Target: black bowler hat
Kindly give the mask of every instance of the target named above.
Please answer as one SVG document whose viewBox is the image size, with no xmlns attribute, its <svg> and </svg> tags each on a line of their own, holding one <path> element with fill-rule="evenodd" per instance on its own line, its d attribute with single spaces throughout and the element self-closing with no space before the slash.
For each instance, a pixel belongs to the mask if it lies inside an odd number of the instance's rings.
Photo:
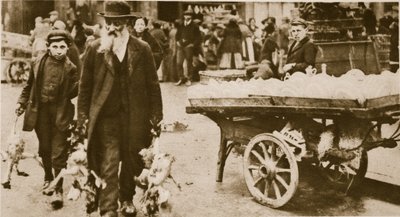
<svg viewBox="0 0 400 217">
<path fill-rule="evenodd" d="M 106 18 L 123 18 L 136 17 L 136 15 L 130 12 L 131 9 L 129 5 L 126 1 L 120 1 L 122 0 L 117 1 L 113 1 L 109 0 L 104 2 L 104 12 L 101 12 L 97 14 Z"/>
<path fill-rule="evenodd" d="M 193 10 L 191 9 L 186 9 L 188 10 L 184 11 L 183 15 L 188 15 L 193 16 L 194 14 Z"/>
</svg>

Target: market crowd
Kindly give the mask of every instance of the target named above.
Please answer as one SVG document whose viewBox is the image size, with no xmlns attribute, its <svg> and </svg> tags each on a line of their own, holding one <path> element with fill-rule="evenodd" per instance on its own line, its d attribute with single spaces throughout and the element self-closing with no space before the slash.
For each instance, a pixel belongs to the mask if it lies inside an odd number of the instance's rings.
<svg viewBox="0 0 400 217">
<path fill-rule="evenodd" d="M 78 124 L 83 125 L 88 118 L 88 166 L 107 182 L 107 187 L 99 191 L 98 200 L 101 216 L 117 216 L 118 206 L 124 215 L 133 216 L 137 211 L 131 202 L 136 188 L 132 176 L 138 176 L 144 166 L 138 152 L 151 144 L 150 131 L 158 126 L 163 117 L 161 94 L 159 82 L 175 82 L 175 85 L 188 85 L 199 80 L 199 71 L 207 69 L 244 69 L 248 66 L 259 65 L 253 76 L 264 78 L 278 76 L 281 72 L 292 73 L 296 71 L 306 72 L 307 68 L 314 65 L 317 48 L 307 36 L 307 22 L 300 18 L 291 19 L 284 17 L 278 27 L 276 17 L 268 17 L 261 21 L 262 26 L 257 26 L 254 18 L 244 21 L 235 9 L 231 10 L 225 21 L 216 23 L 207 22 L 196 7 L 185 10 L 182 18 L 171 22 L 158 21 L 138 14 L 132 14 L 128 3 L 121 1 L 104 1 L 104 12 L 99 12 L 99 16 L 103 17 L 105 22 L 96 24 L 89 23 L 87 6 L 80 4 L 68 10 L 68 19 L 64 21 L 60 20 L 58 11 L 51 11 L 48 18 L 37 17 L 31 35 L 34 70 L 30 75 L 18 101 L 16 113 L 21 116 L 25 111 L 24 130 L 35 130 L 39 141 L 39 155 L 43 158 L 44 172 L 43 190 L 47 188 L 54 179 L 66 165 L 67 155 L 67 129 L 74 116 L 74 106 L 70 101 L 78 95 Z M 395 8 L 392 17 L 388 14 L 377 22 L 370 10 L 364 10 L 364 35 L 379 33 L 390 33 L 396 50 L 398 46 L 398 12 Z M 62 208 L 63 182 L 59 182 L 54 192 L 52 204 L 53 208 Z M 398 50 L 390 56 L 394 71 L 398 69 Z M 283 55 L 287 55 L 286 64 L 281 66 Z"/>
<path fill-rule="evenodd" d="M 160 81 L 175 82 L 177 86 L 183 84 L 190 85 L 192 81 L 199 81 L 199 71 L 207 69 L 243 69 L 247 66 L 257 64 L 263 69 L 264 63 L 269 63 L 267 72 L 277 73 L 282 57 L 287 55 L 290 42 L 294 40 L 290 33 L 291 21 L 288 17 L 283 17 L 279 26 L 275 17 L 267 17 L 261 21 L 261 26 L 257 26 L 255 18 L 251 18 L 246 21 L 239 16 L 237 11 L 234 7 L 222 22 L 211 22 L 205 19 L 207 13 L 212 13 L 211 9 L 199 7 L 198 5 L 189 6 L 182 18 L 171 22 L 155 20 L 150 17 L 138 16 L 128 22 L 128 28 L 131 35 L 144 41 L 149 44 L 155 61 Z M 31 39 L 33 46 L 33 56 L 36 57 L 41 52 L 46 52 L 46 46 L 45 39 L 50 29 L 63 29 L 69 32 L 73 43 L 68 53 L 69 57 L 79 70 L 85 54 L 86 48 L 90 43 L 99 37 L 104 29 L 104 23 L 89 25 L 89 11 L 85 3 L 81 3 L 68 9 L 67 20 L 64 22 L 59 19 L 57 11 L 51 11 L 48 18 L 36 17 L 35 22 L 35 29 L 31 31 Z M 376 34 L 385 34 L 391 36 L 391 50 L 390 55 L 391 71 L 396 71 L 398 67 L 398 8 L 394 7 L 391 11 L 386 12 L 384 16 L 378 20 L 371 9 L 367 8 L 362 2 L 359 6 L 362 13 L 354 16 L 363 18 L 363 37 Z M 214 8 L 215 12 L 222 8 Z M 266 76 L 264 71 L 260 76 Z"/>
</svg>

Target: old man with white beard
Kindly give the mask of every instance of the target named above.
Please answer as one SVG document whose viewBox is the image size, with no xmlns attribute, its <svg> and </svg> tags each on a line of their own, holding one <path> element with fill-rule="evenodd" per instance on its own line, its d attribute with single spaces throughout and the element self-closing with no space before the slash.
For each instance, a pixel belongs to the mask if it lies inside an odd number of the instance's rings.
<svg viewBox="0 0 400 217">
<path fill-rule="evenodd" d="M 88 156 L 89 168 L 93 170 L 107 182 L 107 187 L 99 192 L 99 207 L 101 216 L 117 216 L 118 204 L 118 199 L 121 205 L 120 209 L 123 216 L 133 216 L 137 213 L 132 201 L 135 191 L 135 185 L 133 177 L 139 175 L 143 167 L 142 161 L 138 153 L 141 149 L 149 146 L 151 142 L 151 128 L 159 123 L 162 119 L 162 103 L 160 90 L 153 57 L 149 46 L 144 42 L 130 36 L 127 27 L 128 20 L 133 17 L 130 12 L 129 4 L 123 1 L 105 1 L 105 13 L 98 13 L 105 18 L 106 33 L 98 40 L 93 42 L 89 48 L 85 59 L 80 82 L 78 98 L 78 122 L 82 124 L 85 120 L 89 118 L 88 135 Z M 120 160 L 122 162 L 120 174 L 118 173 Z"/>
</svg>

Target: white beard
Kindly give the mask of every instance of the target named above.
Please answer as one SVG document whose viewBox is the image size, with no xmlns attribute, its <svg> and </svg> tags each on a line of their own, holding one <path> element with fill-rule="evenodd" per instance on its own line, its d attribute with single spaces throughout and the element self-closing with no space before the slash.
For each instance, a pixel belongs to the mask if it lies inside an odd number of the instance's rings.
<svg viewBox="0 0 400 217">
<path fill-rule="evenodd" d="M 98 49 L 98 52 L 102 53 L 107 51 L 107 52 L 112 50 L 113 45 L 114 41 L 115 35 L 107 33 L 109 32 L 105 30 L 103 31 L 102 31 L 100 39 L 100 45 Z"/>
</svg>

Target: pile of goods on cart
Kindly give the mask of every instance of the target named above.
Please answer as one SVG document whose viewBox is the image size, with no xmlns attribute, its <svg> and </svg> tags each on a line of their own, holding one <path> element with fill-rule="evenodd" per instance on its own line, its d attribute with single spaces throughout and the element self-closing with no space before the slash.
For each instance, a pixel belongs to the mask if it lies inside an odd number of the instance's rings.
<svg viewBox="0 0 400 217">
<path fill-rule="evenodd" d="M 352 69 L 339 77 L 331 76 L 326 73 L 312 74 L 307 74 L 300 72 L 295 72 L 283 81 L 275 78 L 271 78 L 267 80 L 255 79 L 245 80 L 239 77 L 235 80 L 223 81 L 216 79 L 210 79 L 207 86 L 202 84 L 193 86 L 188 89 L 188 98 L 192 105 L 210 105 L 210 99 L 238 98 L 244 100 L 258 96 L 288 97 L 303 98 L 338 99 L 356 100 L 360 106 L 364 106 L 367 99 L 379 98 L 380 97 L 400 94 L 400 72 L 394 73 L 388 71 L 384 71 L 380 74 L 373 74 L 365 75 L 360 69 Z M 214 100 L 215 105 L 222 105 L 223 100 L 217 101 Z"/>
</svg>

